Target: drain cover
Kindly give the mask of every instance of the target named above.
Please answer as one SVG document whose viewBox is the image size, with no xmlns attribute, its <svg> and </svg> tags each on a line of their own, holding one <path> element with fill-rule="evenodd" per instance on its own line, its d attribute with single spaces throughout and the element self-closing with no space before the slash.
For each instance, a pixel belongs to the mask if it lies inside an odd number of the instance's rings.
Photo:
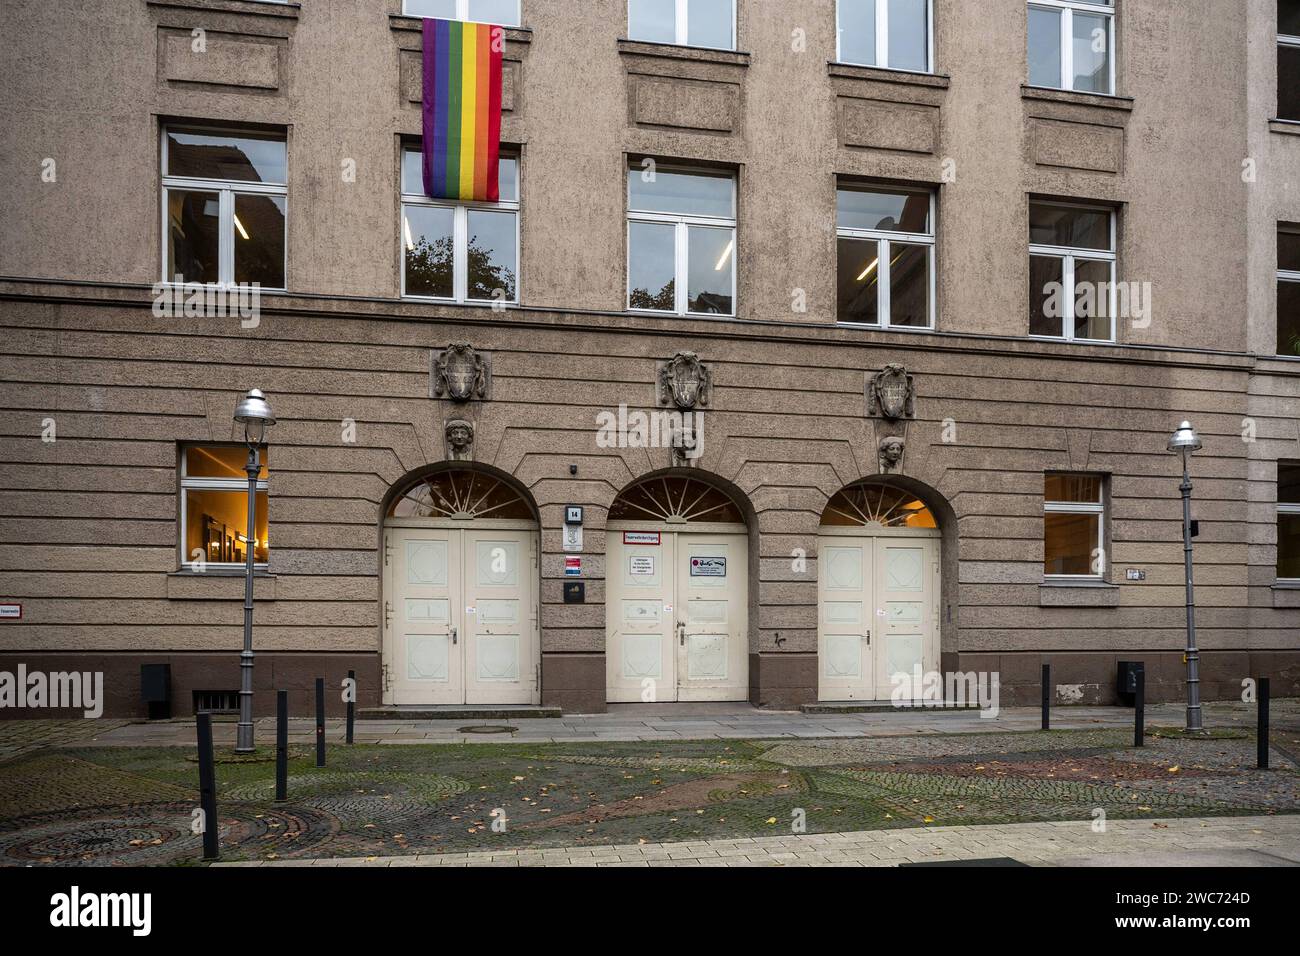
<svg viewBox="0 0 1300 956">
<path fill-rule="evenodd" d="M 511 733 L 515 732 L 519 729 L 511 726 L 499 725 L 473 725 L 458 728 L 458 732 L 464 733 L 483 734 L 492 734 Z"/>
</svg>

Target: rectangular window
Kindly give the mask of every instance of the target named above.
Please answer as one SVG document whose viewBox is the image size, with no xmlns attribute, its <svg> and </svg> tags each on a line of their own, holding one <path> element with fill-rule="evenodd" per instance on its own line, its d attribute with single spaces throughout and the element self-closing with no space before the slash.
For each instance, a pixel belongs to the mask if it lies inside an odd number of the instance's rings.
<svg viewBox="0 0 1300 956">
<path fill-rule="evenodd" d="M 1115 78 L 1115 21 L 1113 0 L 1036 0 L 1028 5 L 1028 84 L 1035 86 L 1109 95 L 1114 93 Z"/>
<path fill-rule="evenodd" d="M 1276 577 L 1280 580 L 1300 582 L 1300 461 L 1278 461 L 1277 503 L 1277 564 Z"/>
<path fill-rule="evenodd" d="M 521 23 L 521 0 L 403 0 L 403 13 L 408 16 L 477 22 L 509 27 L 518 27 Z"/>
<path fill-rule="evenodd" d="M 1279 228 L 1278 235 L 1277 310 L 1278 348 L 1278 355 L 1300 356 L 1300 225 L 1288 225 Z"/>
<path fill-rule="evenodd" d="M 402 295 L 460 302 L 518 303 L 519 211 L 519 156 L 502 153 L 499 158 L 500 203 L 462 202 L 429 198 L 423 194 L 422 154 L 420 148 L 407 145 L 402 152 L 401 192 L 402 214 L 400 242 L 403 250 Z"/>
<path fill-rule="evenodd" d="M 628 0 L 628 38 L 634 40 L 697 47 L 734 50 L 736 46 L 736 17 L 735 0 Z"/>
<path fill-rule="evenodd" d="M 1044 506 L 1044 576 L 1102 579 L 1105 573 L 1105 513 L 1103 477 L 1095 474 L 1048 473 L 1045 477 Z"/>
<path fill-rule="evenodd" d="M 244 566 L 247 552 L 247 447 L 243 445 L 188 445 L 182 447 L 180 463 L 180 566 L 198 569 L 199 564 Z M 259 451 L 260 469 L 256 490 L 254 558 L 256 564 L 265 565 L 268 559 L 268 480 L 267 449 Z"/>
<path fill-rule="evenodd" d="M 1077 341 L 1113 342 L 1114 338 L 1116 247 L 1114 211 L 1103 207 L 1030 201 L 1029 332 L 1031 336 Z"/>
<path fill-rule="evenodd" d="M 837 321 L 889 328 L 934 329 L 935 251 L 935 195 L 933 190 L 841 185 L 837 192 Z"/>
<path fill-rule="evenodd" d="M 1277 118 L 1291 121 L 1300 122 L 1300 0 L 1278 0 L 1278 107 Z"/>
<path fill-rule="evenodd" d="M 731 316 L 735 314 L 736 276 L 736 211 L 735 178 L 732 174 L 694 171 L 639 165 L 628 170 L 628 310 Z"/>
<path fill-rule="evenodd" d="M 284 290 L 286 267 L 287 157 L 285 137 L 280 134 L 165 127 L 162 139 L 163 281 L 215 283 L 258 283 L 263 289 Z"/>
<path fill-rule="evenodd" d="M 932 72 L 932 17 L 931 0 L 837 0 L 837 61 L 845 63 L 924 73 Z"/>
</svg>

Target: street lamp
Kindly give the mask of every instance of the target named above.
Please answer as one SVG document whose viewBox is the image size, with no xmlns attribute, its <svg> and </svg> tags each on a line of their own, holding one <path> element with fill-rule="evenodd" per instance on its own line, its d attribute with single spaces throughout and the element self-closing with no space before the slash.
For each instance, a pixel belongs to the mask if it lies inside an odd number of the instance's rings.
<svg viewBox="0 0 1300 956">
<path fill-rule="evenodd" d="M 243 649 L 241 655 L 240 713 L 237 728 L 236 753 L 250 753 L 254 751 L 253 700 L 253 666 L 252 633 L 254 568 L 256 544 L 255 530 L 256 486 L 260 471 L 259 448 L 264 440 L 267 427 L 275 424 L 276 420 L 262 392 L 258 389 L 253 389 L 238 403 L 233 419 L 243 425 L 245 442 L 248 448 L 248 457 L 245 468 L 248 477 L 244 617 Z"/>
<path fill-rule="evenodd" d="M 1192 486 L 1190 478 L 1189 463 L 1191 453 L 1202 448 L 1201 440 L 1189 421 L 1183 421 L 1169 440 L 1167 449 L 1181 454 L 1183 469 L 1183 478 L 1180 486 L 1183 508 L 1183 535 L 1185 559 L 1185 577 L 1187 640 L 1185 655 L 1187 667 L 1187 689 L 1186 730 L 1199 732 L 1202 728 L 1202 717 L 1199 688 L 1198 654 L 1195 631 L 1190 501 Z"/>
</svg>

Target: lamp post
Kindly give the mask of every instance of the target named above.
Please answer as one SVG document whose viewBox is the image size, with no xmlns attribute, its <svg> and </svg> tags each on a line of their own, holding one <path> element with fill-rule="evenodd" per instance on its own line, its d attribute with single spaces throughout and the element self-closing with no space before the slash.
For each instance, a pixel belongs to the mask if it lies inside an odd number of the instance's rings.
<svg viewBox="0 0 1300 956">
<path fill-rule="evenodd" d="M 1189 421 L 1183 421 L 1170 438 L 1167 447 L 1170 452 L 1181 453 L 1183 475 L 1180 487 L 1183 509 L 1183 533 L 1185 564 L 1185 581 L 1187 638 L 1185 656 L 1187 667 L 1187 687 L 1186 730 L 1199 732 L 1202 728 L 1202 715 L 1199 688 L 1199 656 L 1197 648 L 1195 628 L 1190 500 L 1192 488 L 1189 468 L 1190 454 L 1202 448 L 1201 440 Z"/>
<path fill-rule="evenodd" d="M 254 658 L 252 646 L 253 595 L 256 540 L 255 533 L 256 487 L 260 469 L 259 448 L 264 440 L 267 427 L 275 424 L 274 415 L 262 392 L 252 388 L 240 402 L 235 411 L 234 420 L 243 425 L 245 442 L 248 448 L 248 457 L 245 468 L 248 477 L 244 617 L 243 647 L 241 657 L 240 709 L 235 750 L 239 753 L 250 753 L 254 751 L 253 700 L 253 674 Z"/>
</svg>

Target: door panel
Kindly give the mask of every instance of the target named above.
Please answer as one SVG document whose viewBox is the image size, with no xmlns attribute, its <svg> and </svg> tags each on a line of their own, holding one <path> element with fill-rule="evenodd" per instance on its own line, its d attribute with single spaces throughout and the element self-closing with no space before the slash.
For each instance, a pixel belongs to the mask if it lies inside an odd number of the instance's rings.
<svg viewBox="0 0 1300 956">
<path fill-rule="evenodd" d="M 394 704 L 524 704 L 540 702 L 537 669 L 538 651 L 535 588 L 535 532 L 391 528 L 386 533 L 384 661 L 388 668 L 384 702 Z"/>
<path fill-rule="evenodd" d="M 747 540 L 746 536 L 684 533 L 677 533 L 677 662 L 677 699 L 695 701 L 746 700 L 748 695 L 747 598 Z"/>
<path fill-rule="evenodd" d="M 469 704 L 533 704 L 537 687 L 535 636 L 535 619 L 524 610 L 534 606 L 531 583 L 534 576 L 533 536 L 530 532 L 463 530 L 467 563 L 463 598 L 465 621 L 465 702 Z"/>
<path fill-rule="evenodd" d="M 432 529 L 425 531 L 388 532 L 390 561 L 386 611 L 385 657 L 389 667 L 389 702 L 397 704 L 457 704 L 463 701 L 461 646 L 455 636 L 459 619 L 453 598 L 459 587 L 459 532 Z"/>
<path fill-rule="evenodd" d="M 900 535 L 822 535 L 819 550 L 819 700 L 891 700 L 894 692 L 893 674 L 902 672 L 913 678 L 918 668 L 922 674 L 939 670 L 938 604 L 939 600 L 938 538 Z"/>
<path fill-rule="evenodd" d="M 661 545 L 623 545 L 619 531 L 609 532 L 607 587 L 607 699 L 611 702 L 639 702 L 648 699 L 645 691 L 652 691 L 655 702 L 699 700 L 745 700 L 748 694 L 747 597 L 747 538 L 743 535 L 661 532 Z"/>
<path fill-rule="evenodd" d="M 823 539 L 819 551 L 819 698 L 830 700 L 850 700 L 871 699 L 874 689 L 874 672 L 871 640 L 874 616 L 871 601 L 873 550 L 868 539 Z"/>
</svg>

